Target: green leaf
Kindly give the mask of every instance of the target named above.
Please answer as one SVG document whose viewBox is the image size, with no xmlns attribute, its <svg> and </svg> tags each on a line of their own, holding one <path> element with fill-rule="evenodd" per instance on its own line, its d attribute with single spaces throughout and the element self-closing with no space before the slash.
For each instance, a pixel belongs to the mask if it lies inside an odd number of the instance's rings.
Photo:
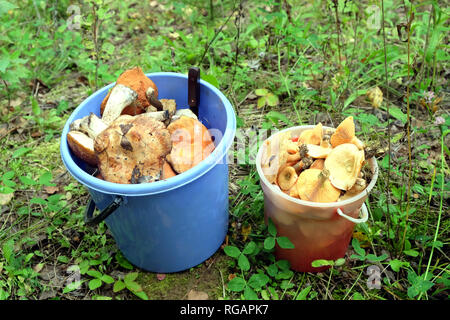
<svg viewBox="0 0 450 320">
<path fill-rule="evenodd" d="M 273 237 L 276 237 L 277 233 L 276 227 L 271 218 L 269 218 L 268 221 L 268 230 L 269 234 Z"/>
<path fill-rule="evenodd" d="M 134 293 L 142 291 L 142 288 L 137 282 L 133 281 L 126 281 L 125 279 L 125 284 L 128 289 Z"/>
<path fill-rule="evenodd" d="M 116 259 L 116 260 L 120 266 L 126 269 L 131 270 L 133 269 L 133 267 L 129 261 L 124 257 L 122 253 L 118 252 L 115 257 Z"/>
<path fill-rule="evenodd" d="M 56 186 L 56 184 L 50 182 L 53 178 L 51 172 L 49 171 L 47 171 L 39 177 L 38 182 L 40 185 L 51 186 Z"/>
<path fill-rule="evenodd" d="M 404 250 L 403 253 L 410 256 L 415 257 L 417 257 L 419 254 L 419 252 L 415 250 L 411 249 L 407 250 Z"/>
<path fill-rule="evenodd" d="M 277 242 L 280 247 L 284 249 L 294 249 L 295 247 L 293 243 L 289 240 L 289 238 L 282 236 L 277 238 Z"/>
<path fill-rule="evenodd" d="M 90 280 L 88 285 L 90 290 L 94 290 L 100 287 L 101 287 L 102 283 L 103 282 L 99 279 L 94 279 Z"/>
<path fill-rule="evenodd" d="M 243 253 L 249 255 L 253 253 L 257 247 L 255 242 L 254 241 L 250 241 L 245 247 L 243 251 Z"/>
<path fill-rule="evenodd" d="M 3 174 L 3 180 L 11 180 L 14 176 L 15 175 L 14 171 L 9 171 Z"/>
<path fill-rule="evenodd" d="M 267 270 L 267 272 L 271 277 L 275 277 L 278 272 L 278 268 L 276 264 L 272 264 L 268 266 L 266 270 Z"/>
<path fill-rule="evenodd" d="M 257 104 L 257 108 L 263 108 L 261 107 L 265 106 L 266 102 L 266 98 L 264 96 L 259 98 L 258 97 Z"/>
<path fill-rule="evenodd" d="M 247 300 L 259 300 L 257 295 L 254 291 L 254 290 L 247 286 L 244 291 L 244 298 Z"/>
<path fill-rule="evenodd" d="M 14 241 L 15 240 L 11 239 L 4 243 L 2 248 L 3 256 L 8 264 L 11 264 L 14 251 Z"/>
<path fill-rule="evenodd" d="M 32 179 L 28 178 L 30 177 L 24 176 L 20 176 L 19 179 L 24 185 L 35 185 L 38 183 Z"/>
<path fill-rule="evenodd" d="M 390 264 L 391 268 L 394 272 L 398 272 L 400 269 L 400 268 L 405 266 L 405 267 L 409 266 L 409 263 L 407 262 L 401 261 L 397 259 L 396 259 L 389 261 L 389 266 Z"/>
<path fill-rule="evenodd" d="M 234 258 L 238 258 L 241 253 L 240 251 L 237 247 L 231 246 L 225 246 L 224 248 L 224 252 L 229 256 Z"/>
<path fill-rule="evenodd" d="M 357 90 L 357 91 L 352 93 L 346 100 L 344 103 L 342 110 L 346 109 L 348 105 L 349 105 L 358 97 L 362 95 L 366 94 L 367 90 L 368 89 L 363 89 L 361 90 Z"/>
<path fill-rule="evenodd" d="M 63 289 L 63 293 L 65 294 L 73 291 L 78 289 L 84 281 L 75 281 L 67 284 L 65 288 Z"/>
<path fill-rule="evenodd" d="M 353 238 L 352 243 L 352 245 L 354 249 L 361 257 L 365 257 L 366 253 L 365 250 L 360 247 L 360 244 L 358 240 L 359 239 Z"/>
<path fill-rule="evenodd" d="M 290 262 L 287 260 L 280 260 L 276 261 L 276 264 L 281 270 L 286 271 L 290 269 Z"/>
<path fill-rule="evenodd" d="M 297 295 L 296 300 L 306 300 L 306 298 L 310 291 L 312 287 L 310 286 L 309 286 L 305 288 Z"/>
<path fill-rule="evenodd" d="M 5 0 L 0 0 L 0 15 L 2 15 L 7 12 L 16 8 L 17 8 L 17 6 Z"/>
<path fill-rule="evenodd" d="M 228 289 L 235 292 L 239 292 L 243 290 L 246 285 L 246 283 L 244 279 L 240 277 L 236 277 L 229 281 L 228 285 Z"/>
<path fill-rule="evenodd" d="M 61 255 L 57 257 L 57 261 L 64 263 L 68 263 L 69 262 L 69 258 L 67 256 Z"/>
<path fill-rule="evenodd" d="M 274 124 L 278 125 L 279 121 L 283 121 L 284 123 L 288 125 L 292 125 L 292 121 L 291 121 L 283 114 L 279 112 L 275 111 L 271 111 L 266 114 L 266 118 L 273 122 Z"/>
<path fill-rule="evenodd" d="M 149 300 L 149 299 L 145 292 L 143 291 L 133 291 L 134 294 L 138 297 L 143 300 Z"/>
<path fill-rule="evenodd" d="M 238 259 L 238 264 L 241 270 L 246 271 L 248 271 L 250 268 L 250 264 L 248 258 L 243 254 L 241 254 Z"/>
<path fill-rule="evenodd" d="M 366 256 L 367 260 L 368 260 L 372 262 L 379 262 L 385 260 L 388 256 L 387 254 L 383 254 L 383 255 L 377 257 L 377 256 L 373 254 L 369 254 Z"/>
<path fill-rule="evenodd" d="M 257 290 L 259 290 L 268 283 L 270 279 L 269 278 L 267 275 L 260 273 L 256 273 L 258 274 L 253 274 L 248 281 L 248 285 L 253 288 Z"/>
<path fill-rule="evenodd" d="M 274 248 L 275 246 L 275 238 L 271 237 L 269 237 L 264 240 L 264 247 L 266 250 L 270 250 Z"/>
<path fill-rule="evenodd" d="M 107 275 L 103 275 L 101 278 L 102 281 L 108 284 L 110 284 L 114 283 L 114 279 L 111 276 Z"/>
<path fill-rule="evenodd" d="M 217 79 L 211 74 L 206 74 L 208 75 L 203 75 L 202 74 L 201 79 L 206 81 L 217 88 L 219 88 L 219 83 Z"/>
<path fill-rule="evenodd" d="M 255 92 L 256 95 L 259 96 L 265 96 L 270 92 L 266 89 L 260 88 L 261 89 L 256 89 Z"/>
<path fill-rule="evenodd" d="M 365 299 L 359 292 L 355 292 L 357 293 L 354 293 L 353 298 L 353 300 L 365 300 Z"/>
<path fill-rule="evenodd" d="M 5 194 L 9 194 L 14 192 L 15 190 L 11 188 L 6 186 L 0 185 L 0 193 Z"/>
<path fill-rule="evenodd" d="M 10 60 L 5 58 L 0 58 L 0 72 L 3 73 L 7 70 L 6 69 L 10 64 Z"/>
<path fill-rule="evenodd" d="M 32 96 L 31 97 L 32 111 L 35 116 L 39 116 L 41 113 L 41 109 L 36 99 Z"/>
<path fill-rule="evenodd" d="M 407 115 L 402 112 L 400 108 L 393 106 L 392 105 L 389 109 L 389 113 L 396 119 L 401 121 L 404 124 L 406 124 L 407 120 Z"/>
<path fill-rule="evenodd" d="M 19 149 L 18 149 L 13 152 L 12 157 L 13 158 L 17 158 L 22 156 L 31 151 L 33 149 L 24 147 Z"/>
<path fill-rule="evenodd" d="M 113 288 L 113 292 L 115 292 L 115 293 L 120 291 L 124 289 L 126 286 L 124 282 L 120 280 L 119 280 L 115 282 Z"/>
<path fill-rule="evenodd" d="M 341 265 L 345 264 L 345 260 L 344 258 L 340 258 L 335 261 L 335 266 L 343 266 Z"/>
<path fill-rule="evenodd" d="M 138 277 L 138 272 L 134 272 L 132 273 L 127 273 L 129 274 L 125 275 L 124 280 L 125 283 L 133 281 Z"/>
<path fill-rule="evenodd" d="M 268 105 L 272 107 L 276 106 L 279 102 L 279 100 L 277 96 L 271 93 L 270 93 L 266 95 L 266 101 Z"/>
<path fill-rule="evenodd" d="M 334 261 L 333 260 L 317 259 L 319 260 L 315 260 L 311 263 L 312 267 L 318 268 L 319 267 L 328 266 L 332 266 L 334 265 Z"/>
<path fill-rule="evenodd" d="M 102 275 L 103 274 L 99 272 L 99 271 L 91 269 L 91 270 L 88 271 L 87 274 L 98 279 L 101 279 Z"/>
<path fill-rule="evenodd" d="M 416 296 L 421 293 L 426 293 L 434 284 L 434 283 L 428 280 L 423 280 L 423 276 L 411 275 L 409 274 L 412 272 L 408 273 L 408 279 L 412 284 L 412 286 L 408 288 L 408 297 L 412 299 Z"/>
<path fill-rule="evenodd" d="M 30 204 L 36 204 L 47 205 L 47 201 L 41 198 L 35 198 L 37 197 L 33 198 L 30 200 Z"/>
<path fill-rule="evenodd" d="M 112 43 L 108 42 L 105 42 L 102 47 L 102 48 L 107 54 L 112 55 L 114 53 L 115 47 Z"/>
</svg>

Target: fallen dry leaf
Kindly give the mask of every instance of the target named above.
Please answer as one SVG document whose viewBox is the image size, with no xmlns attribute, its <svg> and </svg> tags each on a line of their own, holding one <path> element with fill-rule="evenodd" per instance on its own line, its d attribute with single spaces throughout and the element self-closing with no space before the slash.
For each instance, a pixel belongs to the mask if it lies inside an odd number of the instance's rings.
<svg viewBox="0 0 450 320">
<path fill-rule="evenodd" d="M 165 279 L 166 275 L 167 274 L 157 274 L 156 276 L 159 281 L 161 281 Z"/>
<path fill-rule="evenodd" d="M 234 274 L 230 274 L 228 277 L 229 282 L 230 281 L 237 276 L 235 275 L 237 274 L 232 273 Z"/>
<path fill-rule="evenodd" d="M 10 202 L 13 197 L 14 193 L 5 194 L 1 193 L 0 194 L 0 205 L 6 205 Z"/>
<path fill-rule="evenodd" d="M 59 187 L 55 186 L 44 186 L 44 188 L 43 188 L 47 194 L 51 195 L 54 194 L 59 191 Z"/>
<path fill-rule="evenodd" d="M 187 300 L 208 300 L 208 295 L 206 292 L 200 291 L 190 290 L 188 294 Z"/>
</svg>

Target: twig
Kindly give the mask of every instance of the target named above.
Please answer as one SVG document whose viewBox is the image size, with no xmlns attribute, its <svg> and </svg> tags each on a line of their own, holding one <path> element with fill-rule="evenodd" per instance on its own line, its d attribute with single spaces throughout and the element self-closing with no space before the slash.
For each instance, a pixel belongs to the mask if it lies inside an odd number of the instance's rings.
<svg viewBox="0 0 450 320">
<path fill-rule="evenodd" d="M 391 227 L 390 214 L 390 208 L 389 206 L 391 202 L 389 189 L 391 170 L 391 131 L 390 118 L 388 115 L 387 119 L 388 123 L 387 128 L 388 126 L 388 164 L 387 181 L 387 185 L 385 189 L 386 191 L 386 218 L 388 226 L 388 230 L 387 234 L 389 235 L 389 231 Z M 386 93 L 386 98 L 385 100 L 386 102 L 387 113 L 389 116 L 390 112 L 388 98 L 388 89 L 387 91 L 388 86 L 387 63 L 386 36 L 385 29 L 384 4 L 384 0 L 381 1 L 382 11 L 382 24 L 383 36 L 384 58 L 385 79 Z M 388 237 L 389 241 L 391 241 L 392 246 L 392 240 Z"/>
<path fill-rule="evenodd" d="M 411 127 L 410 104 L 410 83 L 411 79 L 410 74 L 410 42 L 411 28 L 410 28 L 413 17 L 412 12 L 412 3 L 410 11 L 411 10 L 407 25 L 408 36 L 407 41 L 408 73 L 407 96 L 407 125 L 408 147 L 408 159 L 409 163 L 408 172 L 407 198 L 406 214 L 405 219 L 405 224 L 400 251 L 402 253 L 406 236 L 408 221 L 410 204 L 410 200 L 412 173 L 412 161 L 411 138 L 411 132 L 410 134 Z"/>
</svg>

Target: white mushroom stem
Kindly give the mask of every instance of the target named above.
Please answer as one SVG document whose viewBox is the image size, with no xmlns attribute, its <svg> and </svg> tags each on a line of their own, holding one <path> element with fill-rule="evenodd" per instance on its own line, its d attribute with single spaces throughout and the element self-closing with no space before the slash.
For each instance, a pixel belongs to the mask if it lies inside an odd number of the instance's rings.
<svg viewBox="0 0 450 320">
<path fill-rule="evenodd" d="M 180 109 L 175 112 L 175 113 L 172 117 L 171 122 L 172 122 L 178 119 L 182 116 L 186 116 L 198 120 L 197 116 L 189 109 Z"/>
<path fill-rule="evenodd" d="M 98 134 L 99 134 L 108 127 L 107 124 L 94 114 L 92 112 L 90 115 L 83 118 L 81 120 L 78 130 L 87 134 L 90 138 L 95 139 Z"/>
<path fill-rule="evenodd" d="M 107 102 L 103 113 L 102 120 L 108 125 L 120 116 L 122 112 L 128 105 L 132 104 L 136 100 L 138 95 L 135 91 L 124 85 L 118 84 L 112 90 L 109 97 Z"/>
<path fill-rule="evenodd" d="M 145 116 L 150 117 L 154 119 L 162 122 L 170 118 L 170 114 L 168 110 L 166 110 L 164 111 L 149 112 L 145 113 Z"/>
</svg>

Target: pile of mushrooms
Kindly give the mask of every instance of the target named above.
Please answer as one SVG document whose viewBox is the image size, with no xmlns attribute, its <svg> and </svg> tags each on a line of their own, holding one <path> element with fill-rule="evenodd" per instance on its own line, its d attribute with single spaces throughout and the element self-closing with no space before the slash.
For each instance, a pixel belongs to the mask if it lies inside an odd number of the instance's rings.
<svg viewBox="0 0 450 320">
<path fill-rule="evenodd" d="M 367 187 L 367 182 L 364 178 L 361 170 L 365 162 L 365 144 L 355 136 L 355 128 L 353 117 L 349 116 L 335 129 L 324 130 L 321 123 L 310 129 L 302 131 L 298 137 L 291 137 L 290 131 L 277 135 L 271 142 L 267 142 L 266 148 L 262 158 L 261 168 L 269 182 L 276 185 L 285 193 L 292 197 L 303 200 L 323 203 L 340 201 L 348 199 L 362 192 Z"/>
<path fill-rule="evenodd" d="M 104 99 L 100 107 L 101 118 L 92 113 L 71 123 L 69 132 L 67 136 L 68 145 L 74 154 L 89 165 L 98 168 L 99 173 L 96 177 L 110 182 L 126 184 L 147 183 L 170 178 L 191 168 L 207 157 L 214 149 L 212 138 L 207 129 L 190 109 L 178 109 L 174 99 L 158 99 L 158 88 L 143 72 L 141 68 L 137 67 L 121 73 L 115 85 Z"/>
</svg>

